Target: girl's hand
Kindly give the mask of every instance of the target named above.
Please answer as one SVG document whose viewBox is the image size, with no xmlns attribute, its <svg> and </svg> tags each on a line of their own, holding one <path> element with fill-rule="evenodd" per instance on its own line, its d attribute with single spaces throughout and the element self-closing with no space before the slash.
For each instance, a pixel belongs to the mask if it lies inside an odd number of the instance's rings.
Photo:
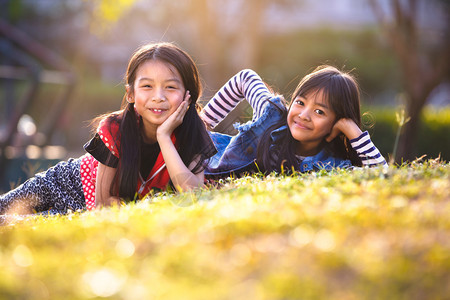
<svg viewBox="0 0 450 300">
<path fill-rule="evenodd" d="M 335 138 L 341 133 L 345 135 L 349 140 L 354 139 L 358 137 L 362 134 L 362 132 L 358 125 L 351 119 L 347 118 L 343 118 L 339 120 L 338 120 L 333 127 L 330 133 L 326 138 L 326 142 L 330 142 Z"/>
<path fill-rule="evenodd" d="M 189 91 L 186 91 L 185 97 L 184 99 L 180 104 L 176 111 L 158 127 L 157 132 L 157 138 L 160 136 L 166 136 L 170 137 L 172 133 L 178 126 L 182 124 L 185 115 L 189 107 L 190 101 L 189 102 L 190 96 L 190 95 Z"/>
</svg>

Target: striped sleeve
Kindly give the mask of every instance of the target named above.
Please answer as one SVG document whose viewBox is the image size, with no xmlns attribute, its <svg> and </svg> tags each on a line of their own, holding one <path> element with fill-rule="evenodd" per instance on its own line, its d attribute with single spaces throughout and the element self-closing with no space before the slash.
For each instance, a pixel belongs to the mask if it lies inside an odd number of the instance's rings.
<svg viewBox="0 0 450 300">
<path fill-rule="evenodd" d="M 355 150 L 362 161 L 363 166 L 376 166 L 380 165 L 387 166 L 387 162 L 373 143 L 370 138 L 369 134 L 366 130 L 357 138 L 350 140 L 351 146 Z"/>
<path fill-rule="evenodd" d="M 266 86 L 258 74 L 252 70 L 246 68 L 235 75 L 222 87 L 206 105 L 200 114 L 200 116 L 212 129 L 230 113 L 242 100 L 246 99 L 253 108 L 253 120 L 257 119 L 261 114 L 266 103 L 264 100 L 273 97 L 273 95 Z"/>
</svg>

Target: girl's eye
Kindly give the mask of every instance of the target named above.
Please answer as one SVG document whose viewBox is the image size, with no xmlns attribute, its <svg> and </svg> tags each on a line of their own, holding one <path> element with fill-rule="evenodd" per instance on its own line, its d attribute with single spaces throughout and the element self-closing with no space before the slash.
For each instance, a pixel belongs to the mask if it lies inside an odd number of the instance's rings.
<svg viewBox="0 0 450 300">
<path fill-rule="evenodd" d="M 166 88 L 171 89 L 176 89 L 176 87 L 174 86 L 169 86 Z"/>
<path fill-rule="evenodd" d="M 147 84 L 143 85 L 144 88 L 151 88 L 151 85 Z"/>
<path fill-rule="evenodd" d="M 316 109 L 315 112 L 320 115 L 324 115 L 325 113 L 325 112 L 319 109 Z"/>
<path fill-rule="evenodd" d="M 296 102 L 298 105 L 302 105 L 303 107 L 304 103 L 302 100 L 296 100 Z"/>
</svg>

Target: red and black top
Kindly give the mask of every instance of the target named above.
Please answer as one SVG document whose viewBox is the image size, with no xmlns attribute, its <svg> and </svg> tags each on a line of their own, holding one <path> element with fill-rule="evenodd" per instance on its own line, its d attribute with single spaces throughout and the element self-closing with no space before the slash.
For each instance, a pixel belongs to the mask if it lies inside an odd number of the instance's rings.
<svg viewBox="0 0 450 300">
<path fill-rule="evenodd" d="M 95 208 L 95 197 L 96 179 L 99 162 L 108 166 L 116 168 L 118 164 L 120 156 L 120 139 L 119 122 L 106 118 L 99 123 L 96 135 L 85 145 L 85 149 L 88 153 L 83 156 L 81 160 L 81 177 L 86 204 L 86 209 L 91 210 Z M 140 169 L 140 175 L 136 192 L 141 199 L 153 189 L 165 190 L 170 181 L 170 178 L 161 152 L 158 143 L 152 144 L 142 144 L 142 152 L 146 157 Z M 176 146 L 175 137 L 172 134 L 172 141 Z"/>
</svg>

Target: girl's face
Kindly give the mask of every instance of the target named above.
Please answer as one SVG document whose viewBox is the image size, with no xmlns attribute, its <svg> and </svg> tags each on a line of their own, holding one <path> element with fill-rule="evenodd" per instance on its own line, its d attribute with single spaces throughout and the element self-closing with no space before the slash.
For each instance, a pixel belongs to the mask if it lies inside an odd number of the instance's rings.
<svg viewBox="0 0 450 300">
<path fill-rule="evenodd" d="M 318 153 L 320 144 L 330 132 L 335 122 L 336 116 L 334 112 L 325 100 L 322 91 L 310 92 L 303 97 L 299 96 L 294 99 L 288 113 L 287 122 L 291 133 L 297 143 L 296 155 L 309 156 L 314 155 Z"/>
<path fill-rule="evenodd" d="M 145 132 L 144 139 L 147 142 L 156 142 L 156 128 L 160 125 L 176 110 L 183 100 L 186 92 L 183 83 L 182 79 L 179 73 L 174 67 L 167 63 L 157 60 L 148 60 L 141 65 L 137 70 L 134 85 L 134 92 L 128 89 L 128 101 L 135 104 L 135 109 L 142 118 Z"/>
</svg>

